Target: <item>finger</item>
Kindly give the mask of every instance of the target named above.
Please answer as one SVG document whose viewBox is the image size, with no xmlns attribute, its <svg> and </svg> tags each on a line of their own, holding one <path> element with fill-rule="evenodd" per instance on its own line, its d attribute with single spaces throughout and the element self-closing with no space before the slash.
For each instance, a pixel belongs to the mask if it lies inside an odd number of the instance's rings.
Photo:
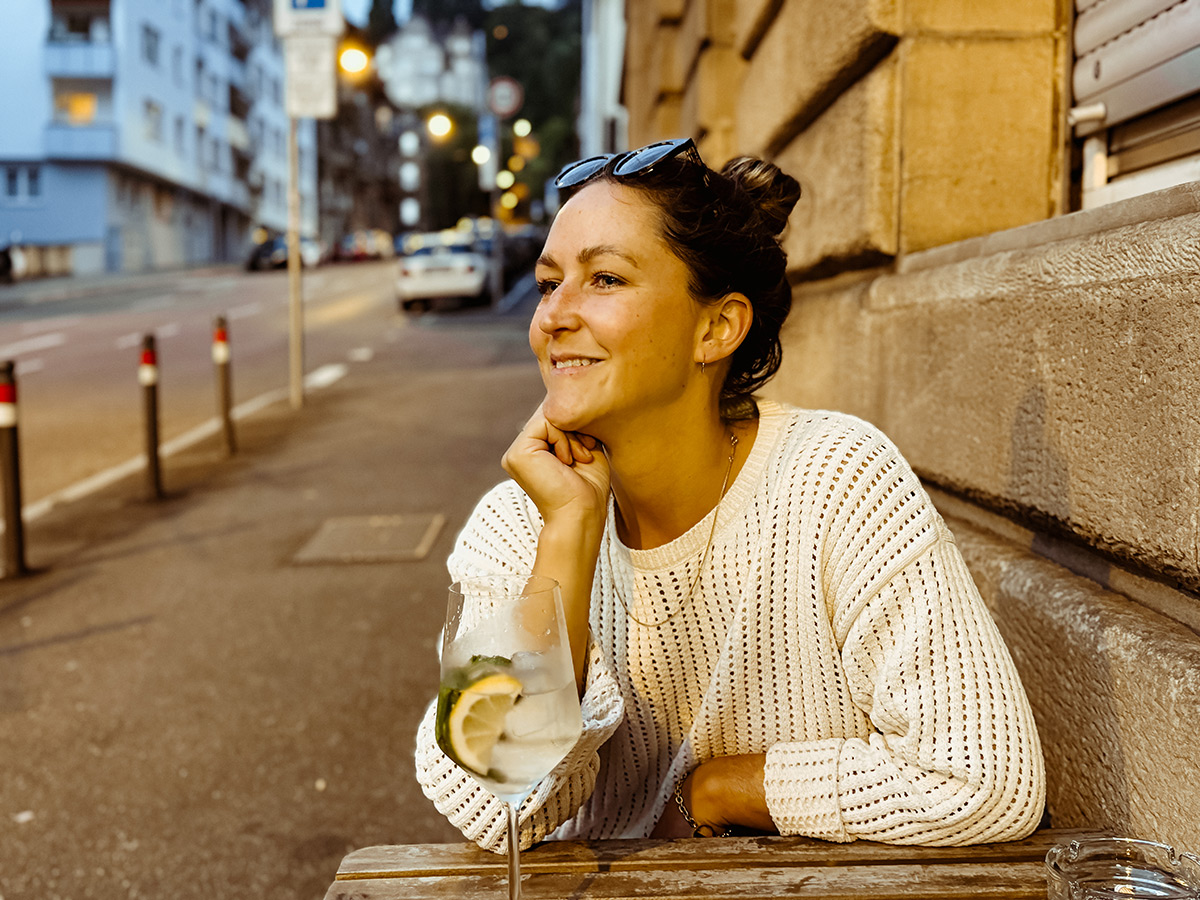
<svg viewBox="0 0 1200 900">
<path fill-rule="evenodd" d="M 546 421 L 547 441 L 558 460 L 569 467 L 574 461 L 570 445 L 570 440 L 566 433 Z"/>
<path fill-rule="evenodd" d="M 592 462 L 594 458 L 590 449 L 584 444 L 579 435 L 572 433 L 569 437 L 570 447 L 573 458 L 576 462 L 588 463 Z"/>
</svg>

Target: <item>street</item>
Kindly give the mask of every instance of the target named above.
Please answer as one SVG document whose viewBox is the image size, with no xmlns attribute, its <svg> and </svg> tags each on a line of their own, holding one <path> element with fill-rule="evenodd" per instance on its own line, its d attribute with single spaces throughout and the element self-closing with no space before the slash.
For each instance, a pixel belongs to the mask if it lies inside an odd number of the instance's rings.
<svg viewBox="0 0 1200 900">
<path fill-rule="evenodd" d="M 348 851 L 373 844 L 461 840 L 420 792 L 412 770 L 416 723 L 438 686 L 435 641 L 445 613 L 447 555 L 459 528 L 482 493 L 503 477 L 498 458 L 542 394 L 527 342 L 527 305 L 508 314 L 477 310 L 405 318 L 396 313 L 383 264 L 329 268 L 328 290 L 309 299 L 309 369 L 342 362 L 345 376 L 309 394 L 298 412 L 283 397 L 238 422 L 239 453 L 226 459 L 215 434 L 181 449 L 164 462 L 165 501 L 145 500 L 136 474 L 50 508 L 26 527 L 31 576 L 0 582 L 0 893 L 3 900 L 109 898 L 320 900 Z M 231 322 L 238 401 L 286 387 L 285 336 L 281 277 L 225 274 L 187 277 L 160 304 L 104 298 L 57 301 L 5 317 L 5 344 L 22 341 L 22 444 L 59 455 L 74 475 L 57 475 L 43 464 L 37 476 L 42 494 L 138 452 L 136 350 L 115 346 L 122 336 L 167 327 L 160 354 L 168 434 L 179 434 L 213 414 L 208 339 L 212 315 L 258 302 L 263 310 Z M 427 556 L 366 561 L 301 558 L 330 521 L 444 516 Z M 62 422 L 49 406 L 56 390 L 68 412 Z M 124 426 L 105 423 L 100 397 L 109 416 L 124 415 Z M 84 421 L 99 421 L 103 439 L 84 430 Z"/>
<path fill-rule="evenodd" d="M 235 405 L 288 386 L 288 307 L 286 272 L 248 273 L 230 267 L 216 274 L 179 273 L 142 288 L 135 281 L 130 292 L 33 304 L 0 310 L 0 360 L 14 359 L 19 388 L 24 503 L 28 505 L 144 453 L 144 419 L 137 373 L 143 335 L 154 334 L 158 346 L 160 435 L 164 445 L 217 415 L 211 347 L 214 318 L 224 314 L 229 324 Z M 372 353 L 379 342 L 391 339 L 404 322 L 397 317 L 391 263 L 384 262 L 322 267 L 304 272 L 306 370 Z"/>
</svg>

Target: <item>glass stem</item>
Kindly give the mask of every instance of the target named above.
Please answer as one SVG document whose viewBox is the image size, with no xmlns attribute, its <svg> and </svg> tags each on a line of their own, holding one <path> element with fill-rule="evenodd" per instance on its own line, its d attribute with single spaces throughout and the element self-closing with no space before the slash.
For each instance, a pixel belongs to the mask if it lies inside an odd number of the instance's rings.
<svg viewBox="0 0 1200 900">
<path fill-rule="evenodd" d="M 518 814 L 520 803 L 506 802 L 508 817 L 508 866 L 509 900 L 521 900 L 521 885 Z"/>
</svg>

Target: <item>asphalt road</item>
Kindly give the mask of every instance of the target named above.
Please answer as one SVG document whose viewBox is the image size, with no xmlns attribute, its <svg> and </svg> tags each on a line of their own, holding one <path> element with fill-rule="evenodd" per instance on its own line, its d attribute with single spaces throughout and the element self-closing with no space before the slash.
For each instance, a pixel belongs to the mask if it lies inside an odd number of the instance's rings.
<svg viewBox="0 0 1200 900">
<path fill-rule="evenodd" d="M 158 348 L 160 435 L 163 444 L 185 435 L 217 414 L 215 376 L 211 353 L 214 318 L 223 314 L 229 323 L 235 405 L 288 387 L 288 310 L 286 272 L 251 273 L 231 268 L 130 279 L 92 294 L 27 304 L 11 304 L 0 310 L 0 360 L 15 360 L 19 389 L 24 503 L 32 505 L 74 484 L 142 455 L 145 441 L 142 390 L 136 379 L 143 335 L 154 334 Z M 322 267 L 304 272 L 305 370 L 359 358 L 395 336 L 407 324 L 396 312 L 391 261 Z"/>
<path fill-rule="evenodd" d="M 503 477 L 499 456 L 543 393 L 526 339 L 527 308 L 401 318 L 384 298 L 338 277 L 343 288 L 312 314 L 314 365 L 343 360 L 346 376 L 311 394 L 300 412 L 277 402 L 238 423 L 239 454 L 226 459 L 214 437 L 180 452 L 164 465 L 168 499 L 150 503 L 132 477 L 50 510 L 26 528 L 32 575 L 0 583 L 0 899 L 102 898 L 321 900 L 345 852 L 374 844 L 459 840 L 418 789 L 412 770 L 416 723 L 438 685 L 434 644 L 444 616 L 447 556 L 455 534 L 484 490 Z M 437 514 L 447 520 L 426 558 L 418 560 L 297 562 L 301 550 L 333 519 Z M 100 348 L 148 324 L 135 316 L 179 311 L 112 309 L 109 324 L 58 330 L 101 333 Z M 179 356 L 192 326 L 180 319 L 179 333 L 164 341 L 164 366 Z M 198 321 L 232 301 L 197 292 Z M 253 304 L 274 276 L 244 282 L 239 300 Z M 241 365 L 245 393 L 283 386 L 279 372 L 250 385 Z M 280 347 L 280 337 L 264 326 L 262 347 Z M 251 328 L 240 319 L 233 339 L 250 342 Z M 207 346 L 195 353 L 197 373 L 207 366 Z M 165 396 L 183 392 L 167 372 Z M 198 374 L 197 416 L 207 393 Z M 132 367 L 116 352 L 115 371 Z"/>
</svg>

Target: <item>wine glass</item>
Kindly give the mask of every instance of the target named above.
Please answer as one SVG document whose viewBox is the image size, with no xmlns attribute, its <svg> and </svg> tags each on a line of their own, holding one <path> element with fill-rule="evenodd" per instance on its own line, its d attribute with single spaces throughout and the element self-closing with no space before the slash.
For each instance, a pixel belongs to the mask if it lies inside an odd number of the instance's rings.
<svg viewBox="0 0 1200 900">
<path fill-rule="evenodd" d="M 509 900 L 521 898 L 518 811 L 535 786 L 566 756 L 580 736 L 582 725 L 578 694 L 558 583 L 548 577 L 527 575 L 492 575 L 468 578 L 451 585 L 441 651 L 441 680 L 435 724 L 436 740 L 445 754 L 482 786 L 504 802 L 508 812 Z"/>
</svg>

